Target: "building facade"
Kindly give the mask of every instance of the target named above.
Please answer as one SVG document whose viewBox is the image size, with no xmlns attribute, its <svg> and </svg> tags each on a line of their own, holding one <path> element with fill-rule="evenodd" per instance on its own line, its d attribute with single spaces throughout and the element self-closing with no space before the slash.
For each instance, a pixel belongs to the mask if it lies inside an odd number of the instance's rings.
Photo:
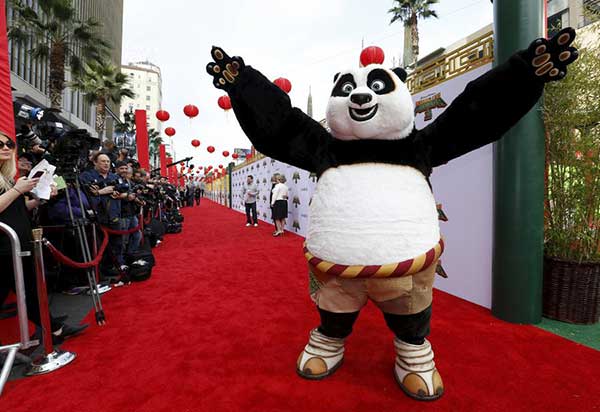
<svg viewBox="0 0 600 412">
<path fill-rule="evenodd" d="M 550 34 L 554 33 L 565 27 L 580 28 L 589 24 L 593 20 L 589 13 L 596 13 L 600 12 L 600 0 L 548 0 L 548 8 L 547 12 L 548 18 L 548 30 Z"/>
<path fill-rule="evenodd" d="M 146 62 L 130 63 L 121 67 L 122 72 L 130 77 L 130 88 L 134 91 L 136 95 L 134 99 L 124 98 L 121 104 L 121 118 L 125 112 L 138 110 L 146 110 L 147 118 L 148 128 L 161 132 L 161 123 L 154 115 L 162 106 L 162 78 L 160 68 L 150 62 Z"/>
<path fill-rule="evenodd" d="M 9 40 L 9 58 L 11 74 L 11 83 L 13 90 L 13 98 L 21 103 L 44 108 L 50 107 L 50 100 L 48 95 L 49 77 L 49 59 L 33 59 L 29 52 L 35 44 L 20 44 Z M 110 57 L 114 65 L 118 67 L 121 65 L 123 13 L 123 0 L 72 0 L 80 19 L 93 18 L 102 24 L 102 34 L 112 47 Z M 63 92 L 62 111 L 58 116 L 68 127 L 87 129 L 93 136 L 97 135 L 95 128 L 95 106 L 88 102 L 81 93 L 70 89 L 67 86 Z M 6 2 L 7 24 L 11 25 L 14 14 L 10 3 Z M 113 119 L 107 119 L 107 137 L 112 135 Z M 37 0 L 25 0 L 34 10 L 38 10 Z M 65 76 L 67 82 L 72 79 L 67 65 Z M 118 107 L 108 106 L 113 112 L 119 113 Z"/>
</svg>

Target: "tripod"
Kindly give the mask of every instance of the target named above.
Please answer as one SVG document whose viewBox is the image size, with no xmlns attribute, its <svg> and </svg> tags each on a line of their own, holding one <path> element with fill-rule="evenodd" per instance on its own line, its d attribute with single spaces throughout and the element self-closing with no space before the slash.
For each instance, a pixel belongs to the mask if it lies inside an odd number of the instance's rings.
<svg viewBox="0 0 600 412">
<path fill-rule="evenodd" d="M 85 217 L 85 212 L 79 179 L 79 174 L 76 170 L 74 182 L 68 184 L 66 190 L 66 197 L 69 215 L 72 225 L 75 229 L 76 234 L 82 253 L 84 261 L 89 262 L 93 260 L 85 227 L 89 222 Z M 96 323 L 103 326 L 106 322 L 105 315 L 103 310 L 96 276 L 97 274 L 93 267 L 89 267 L 85 269 L 89 286 L 90 286 L 90 293 L 94 307 Z M 81 218 L 75 218 L 70 197 L 70 188 L 75 190 L 81 211 Z M 96 229 L 95 224 L 92 224 L 92 234 L 94 241 L 94 246 L 96 243 Z M 94 250 L 95 254 L 98 251 Z"/>
</svg>

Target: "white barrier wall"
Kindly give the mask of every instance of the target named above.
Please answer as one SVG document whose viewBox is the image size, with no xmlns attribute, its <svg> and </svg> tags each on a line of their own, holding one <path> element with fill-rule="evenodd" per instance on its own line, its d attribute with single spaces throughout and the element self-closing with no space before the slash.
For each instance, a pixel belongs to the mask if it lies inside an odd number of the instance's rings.
<svg viewBox="0 0 600 412">
<path fill-rule="evenodd" d="M 437 276 L 435 286 L 451 294 L 486 307 L 491 307 L 493 215 L 493 145 L 490 144 L 433 170 L 431 181 L 436 201 L 442 204 L 449 221 L 440 223 L 441 232 L 445 239 L 446 248 L 442 258 L 443 267 L 449 275 L 448 280 Z M 491 69 L 491 64 L 487 64 L 457 77 L 414 95 L 413 100 L 418 108 L 419 102 L 429 98 L 435 100 L 439 97 L 448 105 L 463 91 L 467 83 Z M 425 121 L 425 113 L 416 113 L 416 127 L 420 129 L 431 123 L 444 109 L 433 109 L 431 120 Z M 458 138 L 452 135 L 447 138 Z"/>
<path fill-rule="evenodd" d="M 492 145 L 488 145 L 434 170 L 431 180 L 436 201 L 441 204 L 450 221 L 439 223 L 447 246 L 441 261 L 450 278 L 446 279 L 436 276 L 436 287 L 454 295 L 486 307 L 491 307 L 492 220 L 493 212 L 493 164 Z M 233 172 L 232 181 L 233 208 L 245 214 L 241 190 L 248 174 L 258 179 L 259 197 L 257 207 L 260 219 L 272 223 L 269 206 L 270 178 L 276 172 L 285 174 L 290 192 L 288 207 L 289 211 L 286 228 L 302 236 L 306 236 L 308 225 L 308 205 L 316 185 L 316 178 L 305 171 L 269 158 L 263 158 Z M 416 94 L 412 97 L 416 107 L 416 125 L 418 129 L 423 128 L 443 112 L 443 107 L 431 108 L 431 119 L 425 120 L 427 113 L 419 111 L 426 107 L 418 104 L 422 101 L 431 107 L 449 105 L 464 88 L 468 82 L 489 70 L 492 64 L 487 64 L 448 81 Z"/>
</svg>

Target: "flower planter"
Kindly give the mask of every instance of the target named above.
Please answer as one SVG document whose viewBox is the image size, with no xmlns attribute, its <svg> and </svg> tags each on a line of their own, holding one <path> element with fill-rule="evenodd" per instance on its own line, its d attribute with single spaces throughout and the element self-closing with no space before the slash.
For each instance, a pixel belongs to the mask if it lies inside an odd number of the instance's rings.
<svg viewBox="0 0 600 412">
<path fill-rule="evenodd" d="M 548 257 L 544 257 L 543 303 L 543 315 L 549 318 L 576 324 L 589 324 L 598 323 L 600 316 L 600 263 L 581 263 Z"/>
</svg>

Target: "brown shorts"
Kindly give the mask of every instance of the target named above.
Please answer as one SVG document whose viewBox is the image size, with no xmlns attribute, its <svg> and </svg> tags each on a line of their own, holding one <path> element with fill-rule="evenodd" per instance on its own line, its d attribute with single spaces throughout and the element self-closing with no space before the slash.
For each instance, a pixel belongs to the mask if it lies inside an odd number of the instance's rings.
<svg viewBox="0 0 600 412">
<path fill-rule="evenodd" d="M 340 313 L 356 312 L 363 308 L 370 298 L 383 312 L 402 315 L 419 313 L 431 305 L 433 284 L 437 265 L 437 260 L 424 270 L 413 275 L 391 278 L 371 278 L 349 279 L 314 271 L 309 274 L 310 280 L 311 297 L 318 307 L 331 312 Z"/>
</svg>

